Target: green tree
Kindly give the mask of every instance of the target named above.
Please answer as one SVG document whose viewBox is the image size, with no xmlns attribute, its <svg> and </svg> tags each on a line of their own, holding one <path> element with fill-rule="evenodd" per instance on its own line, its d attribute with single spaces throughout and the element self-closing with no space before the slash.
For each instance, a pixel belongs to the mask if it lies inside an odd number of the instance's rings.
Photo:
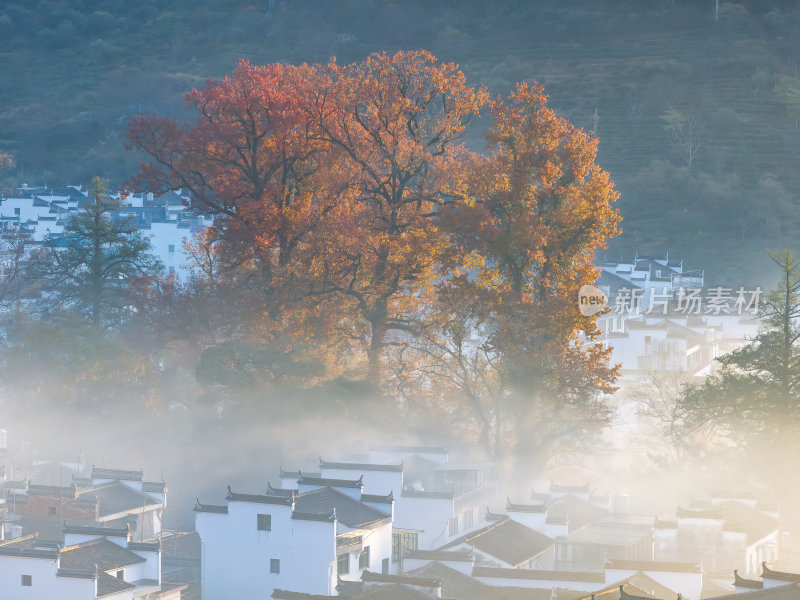
<svg viewBox="0 0 800 600">
<path fill-rule="evenodd" d="M 43 293 L 43 303 L 46 307 L 63 309 L 78 314 L 98 331 L 117 325 L 125 320 L 130 304 L 129 284 L 137 278 L 155 276 L 161 268 L 160 262 L 151 254 L 149 241 L 139 234 L 133 217 L 119 217 L 120 202 L 108 197 L 107 180 L 95 176 L 89 187 L 89 197 L 78 214 L 74 215 L 66 226 L 62 236 L 49 236 L 42 248 L 31 257 L 25 268 L 28 279 L 36 283 Z"/>
<path fill-rule="evenodd" d="M 737 350 L 718 359 L 721 366 L 719 373 L 705 380 L 702 384 L 684 387 L 676 413 L 685 443 L 706 446 L 713 441 L 744 450 L 750 454 L 765 451 L 768 455 L 777 456 L 779 449 L 788 450 L 795 447 L 800 416 L 800 303 L 800 262 L 788 248 L 781 253 L 771 253 L 770 258 L 781 269 L 781 278 L 777 288 L 768 293 L 763 301 L 762 327 L 753 340 Z"/>
</svg>

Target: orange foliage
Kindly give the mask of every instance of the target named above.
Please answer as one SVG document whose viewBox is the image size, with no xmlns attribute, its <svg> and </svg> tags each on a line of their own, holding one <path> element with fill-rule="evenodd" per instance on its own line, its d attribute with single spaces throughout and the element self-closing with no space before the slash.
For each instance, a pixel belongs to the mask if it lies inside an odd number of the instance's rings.
<svg viewBox="0 0 800 600">
<path fill-rule="evenodd" d="M 128 134 L 132 145 L 149 156 L 133 184 L 151 189 L 187 189 L 197 203 L 225 215 L 206 243 L 194 247 L 208 278 L 241 285 L 254 280 L 262 302 L 247 330 L 291 348 L 315 353 L 334 376 L 355 365 L 377 386 L 393 380 L 407 397 L 444 380 L 442 355 L 463 370 L 455 388 L 470 388 L 472 417 L 485 440 L 499 415 L 487 416 L 487 395 L 476 392 L 452 343 L 456 329 L 464 342 L 471 324 L 493 322 L 471 369 L 495 370 L 496 381 L 480 383 L 485 390 L 499 386 L 537 388 L 537 394 L 556 394 L 568 404 L 611 389 L 617 372 L 607 364 L 607 353 L 597 346 L 594 319 L 578 313 L 577 289 L 596 280 L 593 253 L 618 231 L 619 216 L 612 206 L 618 195 L 607 173 L 595 164 L 597 141 L 553 113 L 540 86 L 520 83 L 507 100 L 489 98 L 486 91 L 469 86 L 455 64 L 438 62 L 429 52 L 376 53 L 355 64 L 254 66 L 242 60 L 231 77 L 186 94 L 198 117 L 189 128 L 158 116 L 136 118 Z M 488 104 L 492 121 L 486 154 L 473 154 L 461 144 L 470 122 Z"/>
</svg>

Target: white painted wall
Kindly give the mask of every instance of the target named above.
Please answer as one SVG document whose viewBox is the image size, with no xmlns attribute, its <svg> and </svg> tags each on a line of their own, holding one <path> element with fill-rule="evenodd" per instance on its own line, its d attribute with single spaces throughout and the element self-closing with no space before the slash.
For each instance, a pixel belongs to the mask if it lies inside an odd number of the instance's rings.
<svg viewBox="0 0 800 600">
<path fill-rule="evenodd" d="M 507 514 L 511 519 L 520 524 L 533 530 L 543 533 L 545 529 L 546 513 L 545 511 L 539 513 L 516 511 L 507 509 Z"/>
<path fill-rule="evenodd" d="M 56 559 L 47 559 L 22 557 L 0 556 L 0 596 L 4 600 L 47 600 L 51 599 L 66 600 L 94 600 L 96 596 L 96 584 L 94 579 L 59 577 L 56 574 L 58 568 Z M 21 585 L 21 578 L 23 574 L 32 576 L 32 585 L 28 587 Z M 132 593 L 128 592 L 127 598 L 132 598 Z"/>
<path fill-rule="evenodd" d="M 196 527 L 202 541 L 202 583 L 204 600 L 227 600 L 234 597 L 251 598 L 268 598 L 275 587 L 313 594 L 331 595 L 335 593 L 336 577 L 336 540 L 337 522 L 304 521 L 291 518 L 291 507 L 243 502 L 228 502 L 229 514 L 196 513 Z M 271 531 L 257 531 L 257 514 L 271 514 Z M 270 562 L 272 558 L 280 560 L 280 574 L 270 574 Z"/>
<path fill-rule="evenodd" d="M 453 516 L 454 504 L 452 499 L 428 498 L 418 498 L 400 495 L 395 498 L 395 519 L 394 526 L 399 529 L 421 530 L 418 540 L 418 548 L 424 550 L 431 550 L 448 542 L 447 529 L 449 519 Z"/>
<path fill-rule="evenodd" d="M 34 198 L 9 198 L 3 200 L 0 204 L 0 216 L 5 217 L 10 217 L 19 216 L 20 222 L 30 221 L 38 221 L 40 216 L 50 216 L 50 208 L 48 205 L 42 206 L 34 206 Z M 16 209 L 20 209 L 18 214 Z"/>
</svg>

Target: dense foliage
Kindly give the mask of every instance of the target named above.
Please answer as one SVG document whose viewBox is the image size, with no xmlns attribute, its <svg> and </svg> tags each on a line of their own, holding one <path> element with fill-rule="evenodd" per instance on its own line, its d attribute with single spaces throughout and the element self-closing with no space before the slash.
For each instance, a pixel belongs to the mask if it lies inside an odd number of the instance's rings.
<svg viewBox="0 0 800 600">
<path fill-rule="evenodd" d="M 552 428 L 552 422 L 603 424 L 604 411 L 597 392 L 611 390 L 616 374 L 599 342 L 593 319 L 581 316 L 575 301 L 579 287 L 595 279 L 594 253 L 617 233 L 616 192 L 607 174 L 595 165 L 596 141 L 548 109 L 542 88 L 520 84 L 505 101 L 468 85 L 456 65 L 438 62 L 428 51 L 374 54 L 359 63 L 287 67 L 279 64 L 258 68 L 243 60 L 232 76 L 186 94 L 198 117 L 185 126 L 159 115 L 134 119 L 128 137 L 148 158 L 132 185 L 148 189 L 185 189 L 196 203 L 224 215 L 196 246 L 215 265 L 202 280 L 236 290 L 244 280 L 249 306 L 240 318 L 242 329 L 221 345 L 208 347 L 203 358 L 209 366 L 235 362 L 244 372 L 209 369 L 226 388 L 259 372 L 296 379 L 297 357 L 316 359 L 316 370 L 301 369 L 307 381 L 326 382 L 342 376 L 363 380 L 427 416 L 430 406 L 445 405 L 448 420 L 457 419 L 467 437 L 474 435 L 497 455 L 534 437 L 539 447 L 525 449 L 544 455 L 566 439 L 564 428 Z M 420 370 L 448 359 L 429 347 L 432 330 L 441 344 L 456 344 L 451 331 L 438 325 L 455 317 L 463 320 L 461 338 L 486 333 L 485 339 L 471 343 L 487 360 L 480 385 L 456 390 L 439 376 L 419 377 Z M 472 120 L 488 102 L 491 122 L 486 155 L 468 151 L 461 142 Z M 531 435 L 532 431 L 549 420 L 550 435 Z M 468 312 L 454 312 L 453 302 L 470 304 Z"/>
</svg>

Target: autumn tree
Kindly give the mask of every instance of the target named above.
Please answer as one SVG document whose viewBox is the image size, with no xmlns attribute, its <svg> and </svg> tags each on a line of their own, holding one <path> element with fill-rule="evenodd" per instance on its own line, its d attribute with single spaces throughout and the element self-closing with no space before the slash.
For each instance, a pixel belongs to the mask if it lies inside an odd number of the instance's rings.
<svg viewBox="0 0 800 600">
<path fill-rule="evenodd" d="M 333 62 L 328 67 L 336 108 L 326 117 L 319 114 L 323 140 L 341 151 L 353 206 L 310 257 L 309 271 L 317 277 L 318 294 L 336 294 L 352 308 L 355 328 L 365 342 L 368 380 L 380 383 L 382 353 L 394 336 L 414 333 L 420 294 L 436 280 L 448 243 L 439 221 L 439 210 L 450 200 L 464 150 L 458 146 L 470 122 L 486 101 L 486 92 L 469 87 L 455 64 L 439 63 L 429 52 L 419 51 L 371 55 L 362 62 L 342 67 Z"/>
<path fill-rule="evenodd" d="M 557 447 L 588 435 L 607 415 L 597 393 L 612 391 L 617 368 L 608 364 L 608 352 L 598 343 L 594 317 L 583 316 L 578 309 L 578 289 L 597 278 L 593 254 L 618 232 L 619 215 L 611 206 L 618 196 L 608 175 L 595 164 L 597 142 L 546 107 L 546 97 L 540 87 L 519 84 L 506 102 L 498 98 L 491 105 L 493 126 L 487 135 L 490 155 L 472 162 L 460 199 L 443 214 L 464 260 L 452 276 L 439 282 L 438 300 L 444 319 L 420 350 L 437 366 L 428 373 L 457 387 L 480 436 L 498 458 L 527 455 L 545 458 Z"/>
<path fill-rule="evenodd" d="M 39 250 L 33 254 L 24 267 L 26 277 L 43 291 L 43 303 L 78 314 L 97 330 L 102 330 L 125 320 L 129 303 L 129 285 L 135 278 L 153 276 L 162 266 L 150 252 L 150 242 L 141 235 L 133 218 L 119 216 L 114 213 L 120 206 L 119 201 L 108 197 L 107 180 L 95 176 L 89 186 L 87 199 L 65 227 L 63 236 L 49 236 Z"/>
<path fill-rule="evenodd" d="M 284 272 L 297 248 L 337 204 L 338 192 L 332 160 L 336 157 L 330 146 L 320 139 L 318 116 L 326 114 L 332 101 L 321 95 L 319 68 L 276 64 L 257 67 L 242 59 L 232 75 L 220 81 L 209 81 L 204 88 L 191 90 L 185 98 L 197 116 L 190 126 L 181 126 L 174 120 L 156 116 L 138 117 L 131 125 L 128 135 L 131 146 L 144 153 L 151 161 L 143 164 L 133 185 L 152 190 L 184 189 L 190 193 L 197 205 L 220 215 L 218 228 L 225 231 L 224 242 L 219 251 L 230 266 L 239 270 L 251 269 L 263 278 L 265 294 L 277 293 L 282 285 L 273 279 Z"/>
</svg>

